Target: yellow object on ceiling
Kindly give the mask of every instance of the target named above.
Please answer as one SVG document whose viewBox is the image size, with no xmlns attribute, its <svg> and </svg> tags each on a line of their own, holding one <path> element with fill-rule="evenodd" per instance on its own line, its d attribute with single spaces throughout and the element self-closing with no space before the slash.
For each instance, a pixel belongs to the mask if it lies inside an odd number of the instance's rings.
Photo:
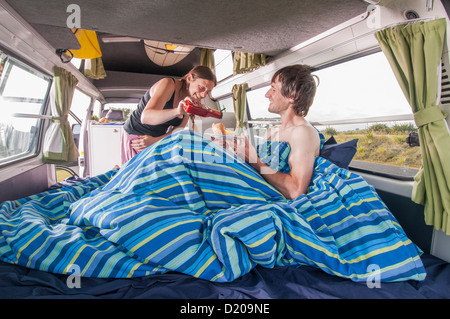
<svg viewBox="0 0 450 319">
<path fill-rule="evenodd" d="M 99 44 L 97 36 L 95 31 L 80 29 L 71 29 L 74 33 L 80 44 L 81 48 L 78 50 L 70 50 L 75 58 L 84 59 L 94 59 L 102 56 L 102 53 Z"/>
</svg>

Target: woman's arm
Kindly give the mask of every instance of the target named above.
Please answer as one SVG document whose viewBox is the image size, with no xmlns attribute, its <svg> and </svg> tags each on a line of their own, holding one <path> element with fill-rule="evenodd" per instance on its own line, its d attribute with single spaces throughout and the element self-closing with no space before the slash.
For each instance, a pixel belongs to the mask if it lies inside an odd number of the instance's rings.
<svg viewBox="0 0 450 319">
<path fill-rule="evenodd" d="M 141 115 L 141 123 L 149 125 L 156 125 L 161 124 L 170 120 L 176 117 L 182 118 L 184 112 L 183 105 L 184 101 L 180 102 L 177 108 L 163 109 L 165 104 L 169 101 L 174 93 L 175 89 L 175 84 L 172 80 L 168 78 L 164 78 L 155 84 L 151 89 L 151 98 L 144 109 Z"/>
</svg>

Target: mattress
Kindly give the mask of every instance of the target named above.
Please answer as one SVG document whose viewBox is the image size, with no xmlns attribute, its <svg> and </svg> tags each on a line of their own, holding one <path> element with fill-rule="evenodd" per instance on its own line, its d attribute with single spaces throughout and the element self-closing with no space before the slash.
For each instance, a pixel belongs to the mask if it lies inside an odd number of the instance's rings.
<svg viewBox="0 0 450 319">
<path fill-rule="evenodd" d="M 77 283 L 68 275 L 54 274 L 0 262 L 0 298 L 5 299 L 51 298 L 66 299 L 78 298 L 83 299 L 179 299 L 183 300 L 216 299 L 266 299 L 266 303 L 270 299 L 432 299 L 450 299 L 450 264 L 429 254 L 423 254 L 421 257 L 427 273 L 425 281 L 409 281 L 390 283 L 380 283 L 379 287 L 370 288 L 366 283 L 360 283 L 327 274 L 319 269 L 310 266 L 292 267 L 279 267 L 271 269 L 258 266 L 247 274 L 230 283 L 217 283 L 195 278 L 191 276 L 174 272 L 165 274 L 148 276 L 139 278 L 119 279 L 97 278 L 80 278 L 79 287 L 72 285 Z M 171 300 L 173 305 L 177 304 Z"/>
</svg>

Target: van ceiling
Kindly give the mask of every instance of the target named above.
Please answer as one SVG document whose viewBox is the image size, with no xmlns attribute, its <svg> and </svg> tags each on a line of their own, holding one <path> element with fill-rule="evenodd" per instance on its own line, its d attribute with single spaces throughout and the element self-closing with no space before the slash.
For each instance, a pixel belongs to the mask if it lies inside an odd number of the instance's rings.
<svg viewBox="0 0 450 319">
<path fill-rule="evenodd" d="M 367 11 L 368 3 L 362 0 L 211 0 L 204 1 L 196 0 L 21 0 L 6 0 L 11 7 L 29 23 L 56 49 L 78 49 L 79 45 L 71 30 L 67 28 L 67 21 L 72 11 L 67 12 L 68 5 L 75 3 L 79 6 L 81 11 L 80 20 L 82 29 L 95 30 L 98 34 L 103 63 L 108 76 L 105 80 L 97 80 L 93 83 L 101 90 L 101 86 L 121 86 L 120 82 L 129 82 L 133 79 L 125 77 L 120 73 L 143 74 L 154 76 L 183 76 L 194 66 L 199 64 L 201 48 L 225 49 L 235 51 L 261 53 L 272 56 L 282 52 Z M 197 46 L 186 58 L 173 66 L 161 67 L 151 62 L 146 56 L 143 42 L 104 43 L 101 39 L 105 36 L 123 36 Z M 154 79 L 145 84 L 150 85 Z"/>
<path fill-rule="evenodd" d="M 79 5 L 81 10 L 81 28 L 145 39 L 192 45 L 199 47 L 215 48 L 272 55 L 292 47 L 366 11 L 368 3 L 360 0 L 240 0 L 96 0 L 6 0 L 28 23 L 65 27 L 67 19 L 71 12 L 66 12 L 69 4 L 75 3 Z"/>
</svg>

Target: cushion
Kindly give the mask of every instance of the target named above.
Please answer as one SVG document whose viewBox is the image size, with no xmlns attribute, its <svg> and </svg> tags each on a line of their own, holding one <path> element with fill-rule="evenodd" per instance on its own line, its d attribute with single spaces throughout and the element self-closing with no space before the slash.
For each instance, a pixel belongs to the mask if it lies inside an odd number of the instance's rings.
<svg viewBox="0 0 450 319">
<path fill-rule="evenodd" d="M 357 145 L 358 139 L 354 139 L 343 143 L 337 143 L 333 136 L 325 142 L 321 151 L 320 156 L 328 160 L 338 166 L 342 168 L 348 169 L 348 166 L 356 153 L 357 149 Z"/>
</svg>

